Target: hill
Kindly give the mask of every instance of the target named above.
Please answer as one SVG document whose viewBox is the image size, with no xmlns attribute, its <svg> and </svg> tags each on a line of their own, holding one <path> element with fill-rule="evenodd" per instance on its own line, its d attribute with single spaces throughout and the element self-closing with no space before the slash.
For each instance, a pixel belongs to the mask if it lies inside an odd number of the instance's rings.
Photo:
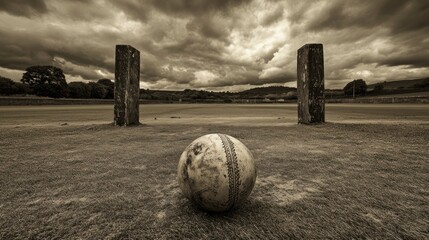
<svg viewBox="0 0 429 240">
<path fill-rule="evenodd" d="M 246 90 L 245 90 L 239 93 L 241 94 L 248 95 L 257 95 L 276 94 L 285 94 L 291 91 L 295 92 L 296 90 L 296 88 L 287 87 L 283 86 L 269 86 L 267 87 L 259 87 Z"/>
<path fill-rule="evenodd" d="M 378 83 L 368 85 L 368 90 L 372 90 L 378 85 L 382 85 L 384 90 L 408 89 L 414 89 L 429 88 L 429 77 L 427 78 L 418 79 L 406 80 L 401 80 L 388 82 L 386 81 Z"/>
</svg>

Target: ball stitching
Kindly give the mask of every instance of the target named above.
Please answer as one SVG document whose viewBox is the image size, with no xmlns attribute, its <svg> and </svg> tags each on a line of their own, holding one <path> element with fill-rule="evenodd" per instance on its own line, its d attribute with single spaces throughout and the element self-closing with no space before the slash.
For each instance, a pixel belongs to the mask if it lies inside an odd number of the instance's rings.
<svg viewBox="0 0 429 240">
<path fill-rule="evenodd" d="M 218 134 L 222 142 L 222 144 L 227 160 L 228 177 L 229 183 L 229 190 L 228 203 L 227 205 L 229 210 L 234 207 L 238 201 L 239 194 L 240 176 L 240 172 L 238 166 L 238 162 L 236 153 L 234 145 L 230 138 L 223 134 Z"/>
</svg>

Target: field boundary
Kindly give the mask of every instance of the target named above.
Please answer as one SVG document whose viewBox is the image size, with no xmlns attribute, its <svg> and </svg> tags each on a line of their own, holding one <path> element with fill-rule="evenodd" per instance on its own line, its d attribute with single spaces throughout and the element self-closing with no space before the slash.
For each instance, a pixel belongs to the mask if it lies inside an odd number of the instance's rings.
<svg viewBox="0 0 429 240">
<path fill-rule="evenodd" d="M 375 97 L 371 98 L 365 97 L 366 98 L 346 99 L 326 99 L 325 102 L 328 103 L 372 103 L 376 104 L 387 103 L 385 104 L 392 103 L 429 103 L 429 97 Z"/>
<path fill-rule="evenodd" d="M 113 105 L 115 100 L 111 99 L 78 99 L 62 98 L 60 99 L 36 97 L 0 97 L 0 106 L 11 106 L 34 105 L 85 105 L 108 104 Z M 329 98 L 324 101 L 327 103 L 366 103 L 370 104 L 395 103 L 420 103 L 425 104 L 429 103 L 429 97 L 421 97 L 417 96 L 415 97 L 381 97 L 348 99 L 329 99 Z M 201 103 L 197 101 L 193 102 L 162 101 L 164 100 L 148 100 L 140 99 L 140 104 L 152 104 L 175 103 Z M 288 100 L 281 102 L 270 101 L 272 102 L 263 101 L 251 102 L 235 101 L 232 103 L 227 103 L 225 104 L 243 103 L 247 104 L 270 103 L 296 103 L 296 100 Z M 203 103 L 211 103 L 209 102 L 200 102 Z M 215 103 L 221 103 L 219 102 L 212 102 Z"/>
</svg>

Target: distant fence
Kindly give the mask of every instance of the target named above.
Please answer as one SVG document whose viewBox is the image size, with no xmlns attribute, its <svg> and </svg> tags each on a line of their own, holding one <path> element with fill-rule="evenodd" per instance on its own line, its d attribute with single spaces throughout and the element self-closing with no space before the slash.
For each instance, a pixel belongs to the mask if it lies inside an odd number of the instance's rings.
<svg viewBox="0 0 429 240">
<path fill-rule="evenodd" d="M 429 97 L 376 97 L 372 98 L 366 98 L 346 99 L 326 99 L 325 103 L 372 103 L 376 104 L 387 103 L 429 103 Z"/>
<path fill-rule="evenodd" d="M 48 98 L 26 97 L 0 97 L 0 106 L 6 106 L 11 105 L 15 106 L 20 105 L 87 105 L 108 104 L 113 105 L 114 103 L 113 99 L 58 99 Z M 164 103 L 164 101 L 152 100 L 142 100 L 141 98 L 140 103 Z"/>
<path fill-rule="evenodd" d="M 113 99 L 58 99 L 48 98 L 26 97 L 0 97 L 0 106 L 5 106 L 12 105 L 10 106 L 28 105 L 86 105 L 105 104 L 109 104 L 113 105 L 114 103 Z M 375 97 L 373 98 L 340 99 L 325 99 L 326 103 L 371 103 L 375 104 L 388 103 L 429 103 L 429 97 Z M 198 102 L 200 101 L 184 102 L 173 101 L 155 100 L 148 100 L 140 99 L 140 104 L 150 104 L 173 103 L 225 103 L 221 100 L 217 101 L 206 101 Z M 278 102 L 274 101 L 251 100 L 233 99 L 231 103 L 239 104 L 243 103 L 244 104 L 279 103 L 296 103 L 296 100 L 289 100 Z"/>
<path fill-rule="evenodd" d="M 59 99 L 47 98 L 25 97 L 1 97 L 0 100 L 0 105 L 4 106 L 11 105 L 83 105 L 104 104 L 113 104 L 113 100 L 111 99 Z"/>
</svg>

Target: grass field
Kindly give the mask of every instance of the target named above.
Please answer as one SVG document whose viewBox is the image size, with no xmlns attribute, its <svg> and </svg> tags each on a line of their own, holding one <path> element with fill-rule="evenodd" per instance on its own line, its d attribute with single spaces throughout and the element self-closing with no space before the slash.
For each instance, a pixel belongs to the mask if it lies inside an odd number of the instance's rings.
<svg viewBox="0 0 429 240">
<path fill-rule="evenodd" d="M 385 105 L 327 105 L 326 124 L 311 126 L 297 125 L 296 105 L 224 105 L 185 104 L 181 105 L 141 105 L 141 126 L 124 128 L 111 126 L 113 107 L 108 105 L 86 106 L 40 106 L 0 107 L 1 152 L 0 157 L 0 239 L 25 238 L 62 238 L 121 239 L 125 238 L 156 239 L 227 239 L 236 238 L 253 239 L 318 238 L 429 239 L 429 105 L 420 104 L 412 105 L 389 104 Z M 217 132 L 232 135 L 247 145 L 255 157 L 258 170 L 258 177 L 254 190 L 245 204 L 235 211 L 222 214 L 205 213 L 191 205 L 181 194 L 176 181 L 176 172 L 179 156 L 188 144 L 201 135 Z"/>
</svg>

